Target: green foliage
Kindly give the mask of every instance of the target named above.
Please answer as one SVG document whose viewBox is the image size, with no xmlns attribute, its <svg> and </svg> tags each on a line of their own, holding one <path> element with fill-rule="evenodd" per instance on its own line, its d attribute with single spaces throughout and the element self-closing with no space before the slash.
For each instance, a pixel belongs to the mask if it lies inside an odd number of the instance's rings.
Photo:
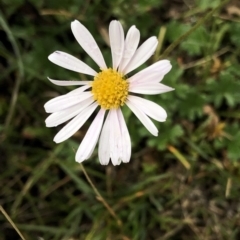
<svg viewBox="0 0 240 240">
<path fill-rule="evenodd" d="M 207 84 L 210 95 L 211 100 L 214 102 L 215 106 L 219 107 L 226 101 L 228 106 L 231 108 L 236 106 L 236 105 L 240 103 L 239 94 L 240 84 L 237 78 L 227 69 L 221 73 L 218 79 L 209 79 Z"/>
<path fill-rule="evenodd" d="M 216 8 L 221 2 L 221 0 L 213 0 L 210 2 L 207 0 L 197 0 L 197 3 L 199 7 L 200 8 L 204 10 L 208 9 L 209 8 Z"/>
<path fill-rule="evenodd" d="M 156 138 L 149 139 L 148 144 L 149 142 L 149 146 L 153 147 L 157 147 L 157 149 L 162 150 L 166 149 L 169 143 L 170 144 L 174 144 L 178 145 L 179 136 L 180 137 L 185 133 L 180 125 L 176 125 L 172 126 L 172 124 L 166 123 L 167 128 L 161 128 L 160 126 L 159 132 L 159 136 L 160 137 Z"/>
<path fill-rule="evenodd" d="M 186 51 L 187 51 L 189 55 L 193 56 L 195 55 L 199 55 L 204 53 L 203 50 L 207 48 L 209 41 L 210 41 L 209 36 L 205 28 L 201 26 L 193 32 L 187 40 L 181 43 L 181 48 Z"/>
<path fill-rule="evenodd" d="M 167 34 L 166 36 L 169 41 L 172 42 L 185 33 L 190 29 L 190 25 L 188 24 L 186 24 L 176 21 L 177 20 L 174 20 L 170 21 L 167 25 Z"/>
<path fill-rule="evenodd" d="M 227 126 L 226 130 L 227 134 L 227 138 L 217 140 L 215 143 L 215 147 L 218 149 L 222 149 L 226 148 L 227 152 L 227 156 L 230 160 L 231 161 L 236 162 L 234 161 L 239 161 L 240 157 L 240 153 L 239 149 L 240 143 L 240 139 L 239 124 L 235 122 L 236 123 L 230 124 L 232 125 Z"/>
<path fill-rule="evenodd" d="M 230 35 L 229 33 L 230 37 L 231 43 L 235 45 L 237 47 L 239 47 L 240 46 L 240 42 L 238 36 L 239 30 L 240 32 L 240 27 L 238 23 L 232 23 L 230 26 Z"/>
</svg>

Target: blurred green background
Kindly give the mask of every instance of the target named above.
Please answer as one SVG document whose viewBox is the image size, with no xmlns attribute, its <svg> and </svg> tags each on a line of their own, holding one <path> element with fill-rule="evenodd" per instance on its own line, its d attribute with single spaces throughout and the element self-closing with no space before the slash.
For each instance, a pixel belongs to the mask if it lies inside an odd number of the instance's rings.
<svg viewBox="0 0 240 240">
<path fill-rule="evenodd" d="M 50 0 L 1 0 L 0 5 L 0 169 L 0 203 L 1 207 L 0 222 L 0 240 L 16 240 L 21 238 L 13 228 L 13 222 L 25 239 L 54 240 L 64 239 L 113 240 L 149 240 L 195 240 L 225 240 L 240 239 L 240 113 L 239 109 L 240 103 L 240 0 L 226 1 L 224 5 L 221 0 L 138 0 L 114 0 L 72 0 L 66 1 Z M 176 89 L 172 92 L 155 96 L 146 96 L 166 109 L 169 118 L 163 123 L 156 123 L 159 130 L 159 137 L 152 136 L 129 110 L 124 107 L 124 115 L 128 125 L 132 141 L 132 157 L 130 163 L 116 167 L 99 165 L 96 148 L 92 157 L 83 164 L 94 185 L 116 215 L 113 217 L 110 210 L 106 208 L 87 181 L 80 165 L 74 161 L 74 153 L 82 139 L 93 117 L 70 139 L 58 145 L 53 142 L 53 138 L 60 128 L 46 128 L 44 122 L 47 116 L 43 108 L 44 103 L 56 96 L 66 93 L 73 88 L 55 86 L 48 81 L 47 76 L 56 79 L 82 79 L 86 77 L 53 65 L 46 57 L 56 50 L 65 51 L 81 59 L 95 68 L 96 66 L 78 44 L 71 33 L 70 24 L 75 19 L 80 20 L 91 32 L 100 46 L 107 63 L 111 65 L 111 56 L 108 41 L 108 24 L 113 19 L 120 20 L 126 32 L 133 24 L 141 31 L 141 42 L 154 35 L 159 38 L 159 46 L 155 54 L 142 68 L 160 59 L 162 55 L 171 61 L 173 68 L 162 82 Z M 220 8 L 210 15 L 196 28 L 192 27 L 220 4 Z M 179 43 L 169 52 L 163 52 L 174 43 Z M 193 29 L 191 35 L 185 34 Z"/>
</svg>

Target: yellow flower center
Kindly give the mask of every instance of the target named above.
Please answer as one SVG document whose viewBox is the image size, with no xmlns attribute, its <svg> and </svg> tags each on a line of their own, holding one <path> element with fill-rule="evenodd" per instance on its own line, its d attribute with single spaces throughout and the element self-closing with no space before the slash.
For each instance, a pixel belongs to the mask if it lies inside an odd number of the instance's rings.
<svg viewBox="0 0 240 240">
<path fill-rule="evenodd" d="M 96 75 L 92 84 L 92 93 L 94 98 L 102 108 L 106 109 L 110 109 L 119 108 L 119 107 L 124 105 L 125 102 L 128 95 L 129 83 L 124 78 L 122 74 L 110 68 L 105 70 L 104 70 Z"/>
</svg>

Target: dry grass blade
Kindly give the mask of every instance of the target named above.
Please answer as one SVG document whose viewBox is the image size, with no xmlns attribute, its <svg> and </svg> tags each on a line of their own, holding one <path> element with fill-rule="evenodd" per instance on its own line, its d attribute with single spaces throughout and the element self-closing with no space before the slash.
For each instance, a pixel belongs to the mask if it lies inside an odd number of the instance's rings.
<svg viewBox="0 0 240 240">
<path fill-rule="evenodd" d="M 93 190 L 97 196 L 97 198 L 106 208 L 112 216 L 113 217 L 115 218 L 119 227 L 123 226 L 122 225 L 122 222 L 116 214 L 115 212 L 109 205 L 99 192 L 91 180 L 84 167 L 81 163 L 80 165 L 82 170 L 87 180 L 91 186 Z"/>
<path fill-rule="evenodd" d="M 174 147 L 172 146 L 168 146 L 169 151 L 181 162 L 186 169 L 190 169 L 191 167 L 190 163 L 189 163 L 185 157 Z"/>
<path fill-rule="evenodd" d="M 18 234 L 22 240 L 26 240 L 23 235 L 22 235 L 20 231 L 10 217 L 7 213 L 0 204 L 0 210 L 5 217 L 8 221 Z"/>
</svg>

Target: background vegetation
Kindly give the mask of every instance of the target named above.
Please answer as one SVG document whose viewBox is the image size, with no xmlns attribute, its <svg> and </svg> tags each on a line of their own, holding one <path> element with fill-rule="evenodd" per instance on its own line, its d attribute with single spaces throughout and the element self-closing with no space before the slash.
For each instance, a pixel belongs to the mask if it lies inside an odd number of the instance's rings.
<svg viewBox="0 0 240 240">
<path fill-rule="evenodd" d="M 23 235 L 23 239 L 66 240 L 74 239 L 103 240 L 153 239 L 190 240 L 223 240 L 240 239 L 240 133 L 239 129 L 240 84 L 240 1 L 206 0 L 131 0 L 127 1 L 119 0 L 72 0 L 66 1 L 50 0 L 1 0 L 0 5 L 0 147 L 0 206 L 0 239 L 7 240 L 21 239 L 14 227 Z M 47 80 L 47 76 L 57 79 L 85 79 L 83 76 L 53 65 L 47 58 L 55 49 L 65 51 L 80 58 L 95 68 L 92 61 L 76 42 L 70 30 L 70 22 L 77 18 L 91 31 L 101 48 L 107 62 L 111 63 L 107 38 L 108 24 L 113 19 L 120 20 L 126 31 L 133 24 L 141 31 L 141 42 L 153 35 L 159 37 L 159 46 L 155 55 L 142 68 L 161 58 L 166 58 L 172 61 L 173 69 L 162 81 L 167 85 L 174 87 L 175 91 L 165 94 L 148 97 L 164 107 L 169 114 L 166 123 L 156 123 L 159 130 L 159 136 L 155 138 L 146 130 L 133 114 L 126 109 L 124 111 L 132 140 L 132 158 L 129 164 L 122 164 L 116 168 L 111 165 L 106 167 L 99 164 L 96 149 L 91 159 L 82 164 L 99 192 L 111 208 L 106 208 L 103 201 L 95 192 L 87 180 L 80 165 L 74 161 L 74 153 L 89 126 L 85 124 L 83 128 L 70 139 L 58 145 L 52 140 L 59 128 L 46 128 L 44 120 L 47 116 L 43 108 L 44 103 L 54 96 L 66 93 L 72 88 L 55 86 Z M 218 10 L 211 11 L 221 5 Z"/>
</svg>

